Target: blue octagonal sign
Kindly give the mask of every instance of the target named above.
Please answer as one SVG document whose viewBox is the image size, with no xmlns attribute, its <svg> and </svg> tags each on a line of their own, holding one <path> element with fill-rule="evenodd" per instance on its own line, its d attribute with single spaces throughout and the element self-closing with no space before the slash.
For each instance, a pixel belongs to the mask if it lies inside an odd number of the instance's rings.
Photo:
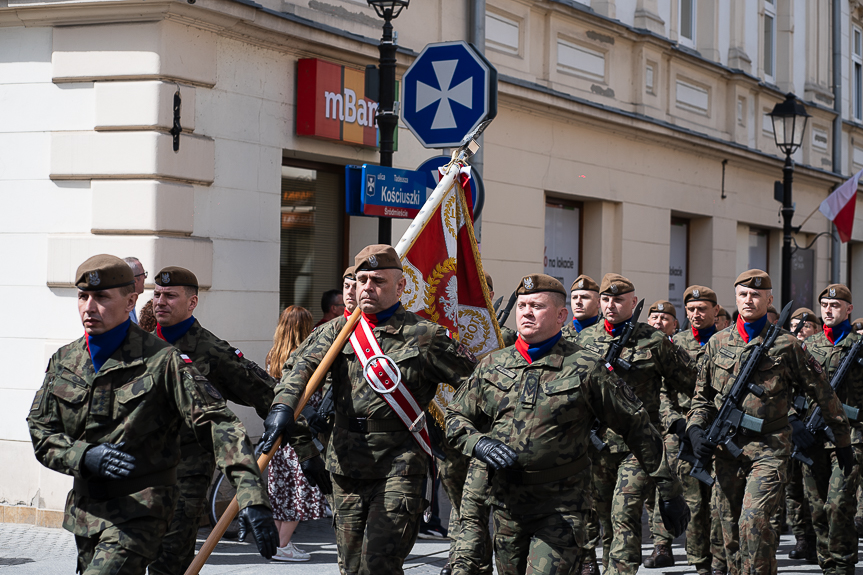
<svg viewBox="0 0 863 575">
<path fill-rule="evenodd" d="M 402 105 L 404 122 L 425 148 L 438 148 L 455 147 L 461 144 L 463 138 L 484 120 L 494 118 L 497 111 L 497 71 L 489 61 L 471 45 L 463 41 L 428 44 L 405 73 L 402 79 L 403 92 Z"/>
</svg>

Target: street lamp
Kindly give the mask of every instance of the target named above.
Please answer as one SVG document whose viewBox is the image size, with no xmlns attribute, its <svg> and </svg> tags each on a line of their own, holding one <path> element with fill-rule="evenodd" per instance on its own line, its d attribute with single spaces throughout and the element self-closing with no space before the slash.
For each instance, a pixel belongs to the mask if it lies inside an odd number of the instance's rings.
<svg viewBox="0 0 863 575">
<path fill-rule="evenodd" d="M 788 93 L 785 100 L 775 106 L 770 114 L 772 120 L 776 145 L 786 156 L 783 171 L 783 192 L 781 213 L 783 217 L 782 278 L 781 298 L 783 307 L 791 298 L 791 235 L 793 231 L 791 223 L 795 210 L 792 201 L 792 185 L 794 165 L 791 156 L 801 146 L 809 115 L 803 105 L 793 93 Z"/>
<path fill-rule="evenodd" d="M 399 16 L 402 10 L 408 7 L 410 0 L 367 0 L 369 5 L 373 7 L 378 16 L 384 19 L 383 33 L 379 46 L 379 92 L 377 116 L 377 121 L 380 137 L 379 149 L 381 166 L 392 167 L 392 159 L 394 144 L 394 135 L 398 121 L 398 112 L 394 109 L 396 78 L 396 43 L 394 39 L 391 20 Z M 392 230 L 390 218 L 379 217 L 378 240 L 380 244 L 392 244 Z"/>
</svg>

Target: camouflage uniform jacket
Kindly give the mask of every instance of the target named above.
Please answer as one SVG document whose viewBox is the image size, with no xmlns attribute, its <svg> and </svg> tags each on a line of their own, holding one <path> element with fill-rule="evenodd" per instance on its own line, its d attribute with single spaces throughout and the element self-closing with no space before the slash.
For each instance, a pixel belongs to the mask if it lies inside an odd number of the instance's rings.
<svg viewBox="0 0 863 575">
<path fill-rule="evenodd" d="M 627 345 L 621 354 L 621 358 L 632 364 L 632 368 L 627 371 L 615 365 L 614 372 L 629 385 L 644 405 L 652 423 L 663 433 L 667 428 L 662 425 L 660 414 L 661 401 L 660 391 L 663 384 L 680 393 L 692 395 L 697 374 L 687 354 L 674 346 L 664 333 L 646 324 L 639 322 Z M 619 336 L 612 337 L 605 329 L 603 320 L 581 331 L 577 342 L 586 349 L 604 357 L 611 343 L 618 340 Z M 604 426 L 598 430 L 598 437 L 608 444 L 610 453 L 624 453 L 630 451 L 622 437 Z"/>
<path fill-rule="evenodd" d="M 813 356 L 822 368 L 826 377 L 829 382 L 844 358 L 854 344 L 862 337 L 853 331 L 834 346 L 822 331 L 815 334 L 806 339 L 803 347 Z M 850 368 L 837 394 L 840 401 L 848 406 L 863 410 L 863 367 L 855 363 Z M 851 429 L 851 444 L 863 444 L 863 422 L 859 421 L 850 421 Z M 831 448 L 833 444 L 828 441 L 826 445 Z"/>
<path fill-rule="evenodd" d="M 196 319 L 188 331 L 175 341 L 172 345 L 191 358 L 196 369 L 209 380 L 225 399 L 246 406 L 254 407 L 261 418 L 265 418 L 274 397 L 274 387 L 278 383 L 254 362 L 244 357 L 241 352 L 203 327 Z M 211 457 L 207 457 L 207 450 L 198 444 L 194 433 L 188 423 L 184 423 L 180 431 L 182 459 L 177 475 L 181 477 L 211 473 Z"/>
<path fill-rule="evenodd" d="M 448 383 L 456 389 L 473 370 L 475 359 L 467 349 L 447 336 L 446 329 L 400 307 L 390 318 L 372 330 L 383 352 L 396 362 L 402 374 L 402 381 L 421 407 L 427 406 L 435 394 L 439 383 Z M 335 426 L 326 452 L 327 468 L 332 473 L 359 479 L 374 479 L 387 477 L 426 474 L 430 459 L 417 444 L 408 430 L 392 432 L 359 433 Z M 397 415 L 381 396 L 377 394 L 363 378 L 362 365 L 348 340 L 331 367 L 336 412 L 351 418 L 397 419 Z M 289 372 L 285 372 L 277 388 L 275 401 L 296 408 L 312 375 L 346 323 L 342 316 L 318 328 L 316 337 L 309 337 L 294 354 L 295 367 Z"/>
<path fill-rule="evenodd" d="M 471 455 L 477 442 L 484 436 L 501 441 L 518 453 L 517 469 L 527 471 L 553 470 L 587 457 L 588 436 L 595 418 L 619 432 L 667 499 L 682 493 L 682 488 L 667 463 L 662 440 L 651 425 L 649 416 L 631 388 L 617 376 L 617 371 L 608 372 L 601 358 L 565 338 L 561 338 L 547 355 L 529 364 L 514 347 L 496 351 L 482 360 L 467 383 L 458 391 L 447 409 L 447 436 L 451 443 L 464 454 Z M 591 509 L 590 488 L 591 475 L 589 466 L 559 481 L 530 485 L 511 483 L 504 472 L 494 472 L 490 503 L 510 509 L 515 513 L 545 513 Z"/>
<path fill-rule="evenodd" d="M 270 505 L 262 479 L 243 426 L 227 406 L 218 391 L 174 347 L 132 324 L 124 341 L 96 374 L 88 350 L 85 336 L 61 348 L 50 359 L 43 384 L 37 392 L 27 419 L 36 457 L 46 467 L 81 480 L 89 479 L 83 460 L 86 449 L 97 444 L 125 442 L 125 451 L 136 458 L 135 478 L 177 467 L 180 459 L 179 429 L 185 419 L 190 425 L 198 441 L 215 453 L 217 463 L 237 486 L 240 508 L 258 504 Z M 113 525 L 139 517 L 153 516 L 169 519 L 174 509 L 154 505 L 154 501 L 172 500 L 173 486 L 147 488 L 129 495 L 107 499 L 90 498 L 71 490 L 67 498 L 64 527 L 77 535 L 90 537 Z M 98 481 L 89 481 L 89 487 L 98 489 Z"/>
<path fill-rule="evenodd" d="M 820 365 L 812 356 L 806 353 L 796 338 L 790 332 L 782 331 L 755 371 L 752 383 L 762 386 L 765 391 L 760 398 L 751 393 L 746 394 L 739 407 L 746 414 L 763 420 L 766 425 L 788 416 L 795 396 L 805 394 L 820 405 L 825 421 L 832 429 L 840 446 L 850 445 L 850 428 L 840 401 L 832 391 Z M 687 418 L 688 426 L 697 425 L 707 430 L 712 423 L 752 347 L 763 341 L 769 326 L 765 325 L 761 333 L 745 344 L 736 327 L 732 326 L 715 334 L 706 345 L 705 356 L 700 366 L 695 396 Z M 751 441 L 758 442 L 779 457 L 790 457 L 791 426 L 787 425 L 778 431 L 754 437 Z M 739 447 L 746 441 L 745 437 L 737 437 Z"/>
<path fill-rule="evenodd" d="M 691 395 L 670 390 L 664 382 L 660 392 L 660 416 L 663 427 L 667 430 L 678 420 L 685 420 L 691 405 Z M 694 336 L 691 329 L 678 332 L 673 336 L 672 342 L 677 348 L 686 352 L 690 359 L 689 363 L 697 372 L 700 362 L 704 356 L 706 345 L 702 346 Z"/>
<path fill-rule="evenodd" d="M 508 347 L 514 345 L 518 335 L 516 331 L 504 326 L 501 326 L 501 333 L 504 344 L 504 347 Z"/>
</svg>

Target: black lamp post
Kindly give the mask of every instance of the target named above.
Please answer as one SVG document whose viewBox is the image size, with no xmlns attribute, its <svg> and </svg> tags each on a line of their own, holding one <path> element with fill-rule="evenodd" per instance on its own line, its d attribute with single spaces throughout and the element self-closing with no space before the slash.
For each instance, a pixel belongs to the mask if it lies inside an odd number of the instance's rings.
<svg viewBox="0 0 863 575">
<path fill-rule="evenodd" d="M 801 146 L 807 122 L 809 115 L 803 105 L 793 93 L 787 93 L 785 101 L 776 105 L 770 114 L 773 123 L 775 142 L 777 146 L 786 156 L 783 172 L 783 195 L 782 200 L 783 232 L 782 263 L 782 281 L 781 298 L 783 307 L 791 298 L 791 237 L 793 230 L 791 223 L 795 210 L 792 201 L 792 183 L 794 166 L 791 156 Z"/>
<path fill-rule="evenodd" d="M 377 117 L 377 123 L 380 135 L 380 166 L 392 167 L 392 158 L 394 146 L 394 136 L 398 121 L 398 112 L 394 109 L 396 78 L 396 43 L 394 39 L 391 20 L 397 17 L 403 9 L 408 7 L 410 0 L 367 0 L 369 5 L 373 7 L 378 16 L 384 19 L 383 33 L 379 46 L 380 57 L 379 61 L 380 77 Z M 390 218 L 379 218 L 378 239 L 379 243 L 392 244 L 392 230 Z"/>
</svg>

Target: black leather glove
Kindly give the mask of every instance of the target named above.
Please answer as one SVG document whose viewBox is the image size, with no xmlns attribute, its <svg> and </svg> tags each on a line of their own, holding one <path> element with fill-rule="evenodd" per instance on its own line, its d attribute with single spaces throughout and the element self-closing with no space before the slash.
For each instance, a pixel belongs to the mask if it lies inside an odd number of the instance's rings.
<svg viewBox="0 0 863 575">
<path fill-rule="evenodd" d="M 692 446 L 693 452 L 697 458 L 703 461 L 708 459 L 711 457 L 716 446 L 707 440 L 706 433 L 700 426 L 694 425 L 688 428 L 686 433 Z"/>
<path fill-rule="evenodd" d="M 676 435 L 682 440 L 686 430 L 686 420 L 683 418 L 675 420 L 669 428 L 669 433 Z"/>
<path fill-rule="evenodd" d="M 251 532 L 261 555 L 267 559 L 271 558 L 276 552 L 279 545 L 279 534 L 273 519 L 272 511 L 264 505 L 253 505 L 245 508 L 239 512 L 238 517 L 240 524 L 238 536 L 240 541 L 244 541 L 247 533 Z"/>
<path fill-rule="evenodd" d="M 691 517 L 691 513 L 686 502 L 682 496 L 677 496 L 670 500 L 660 500 L 660 513 L 665 527 L 675 539 L 684 533 Z"/>
<path fill-rule="evenodd" d="M 261 451 L 268 454 L 278 438 L 282 437 L 291 431 L 295 423 L 294 410 L 290 407 L 284 404 L 275 404 L 271 409 L 264 421 L 264 432 L 261 439 Z M 282 442 L 283 446 L 285 442 L 283 438 Z"/>
<path fill-rule="evenodd" d="M 802 421 L 796 416 L 789 417 L 789 422 L 792 428 L 792 441 L 797 448 L 801 451 L 804 452 L 816 444 L 816 438 L 806 427 L 803 421 Z"/>
<path fill-rule="evenodd" d="M 323 494 L 327 495 L 332 494 L 332 482 L 330 474 L 326 469 L 322 457 L 318 455 L 300 463 L 301 470 L 311 485 L 318 487 Z"/>
<path fill-rule="evenodd" d="M 485 437 L 481 437 L 476 444 L 473 451 L 474 456 L 492 467 L 493 469 L 498 470 L 513 466 L 517 460 L 517 453 L 505 444 L 497 440 Z"/>
<path fill-rule="evenodd" d="M 124 452 L 125 442 L 118 444 L 105 443 L 96 445 L 85 452 L 84 459 L 84 467 L 92 476 L 110 479 L 121 479 L 129 476 L 135 468 L 135 458 Z"/>
<path fill-rule="evenodd" d="M 855 454 L 853 449 L 850 445 L 842 448 L 836 448 L 836 453 L 838 464 L 846 477 L 852 473 L 855 462 Z"/>
</svg>

